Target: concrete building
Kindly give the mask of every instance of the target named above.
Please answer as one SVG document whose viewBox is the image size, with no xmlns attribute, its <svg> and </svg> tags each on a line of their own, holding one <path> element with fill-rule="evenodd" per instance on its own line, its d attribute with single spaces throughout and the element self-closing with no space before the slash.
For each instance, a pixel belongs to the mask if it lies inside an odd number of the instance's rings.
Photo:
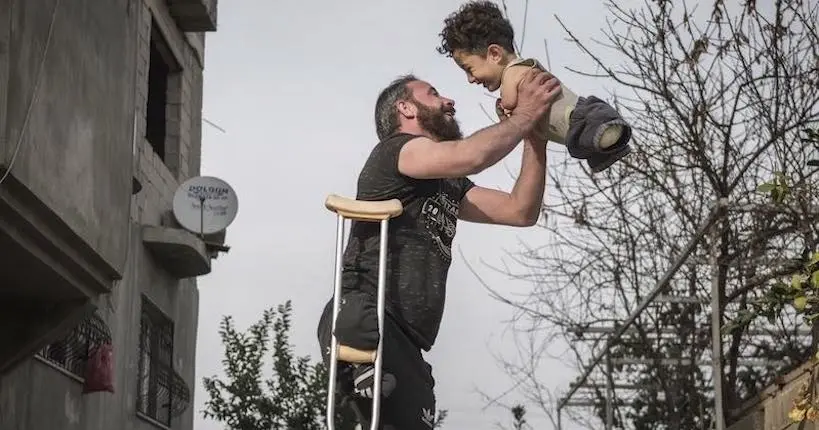
<svg viewBox="0 0 819 430">
<path fill-rule="evenodd" d="M 224 233 L 202 239 L 178 227 L 170 211 L 173 194 L 184 180 L 200 173 L 203 73 L 205 33 L 216 30 L 217 0 L 0 0 L 0 430 L 69 430 L 192 429 L 193 423 L 192 393 L 197 382 L 194 371 L 198 302 L 196 277 L 210 272 L 211 262 L 224 247 Z M 113 391 L 83 392 L 89 353 L 108 341 L 113 347 Z"/>
</svg>

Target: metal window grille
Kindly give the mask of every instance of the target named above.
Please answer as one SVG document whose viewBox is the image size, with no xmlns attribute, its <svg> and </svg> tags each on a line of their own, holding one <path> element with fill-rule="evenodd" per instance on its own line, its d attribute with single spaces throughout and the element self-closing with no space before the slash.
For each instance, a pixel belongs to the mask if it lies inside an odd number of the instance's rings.
<svg viewBox="0 0 819 430">
<path fill-rule="evenodd" d="M 179 415 L 188 407 L 190 400 L 190 391 L 187 385 L 181 377 L 173 371 L 173 343 L 174 331 L 173 322 L 148 300 L 143 297 L 140 330 L 139 355 L 139 370 L 137 408 L 139 412 L 152 419 L 170 427 L 172 418 Z"/>
<path fill-rule="evenodd" d="M 92 313 L 89 317 L 82 321 L 63 337 L 55 341 L 38 351 L 37 355 L 54 365 L 80 378 L 84 377 L 86 365 L 90 352 L 94 347 L 111 341 L 111 333 L 107 325 L 98 314 Z"/>
</svg>

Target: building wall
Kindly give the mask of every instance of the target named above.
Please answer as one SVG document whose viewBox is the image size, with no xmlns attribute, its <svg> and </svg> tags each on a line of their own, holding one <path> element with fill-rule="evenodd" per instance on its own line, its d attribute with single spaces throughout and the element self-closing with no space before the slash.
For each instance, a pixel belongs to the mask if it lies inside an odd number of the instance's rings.
<svg viewBox="0 0 819 430">
<path fill-rule="evenodd" d="M 3 160 L 10 160 L 15 152 L 12 174 L 21 182 L 105 260 L 120 271 L 125 259 L 126 224 L 131 183 L 130 161 L 134 111 L 134 96 L 135 30 L 133 8 L 129 8 L 129 0 L 112 0 L 101 3 L 91 0 L 14 0 L 9 8 L 11 29 L 8 52 L 9 58 L 5 136 L 0 142 Z"/>
<path fill-rule="evenodd" d="M 110 327 L 113 343 L 114 393 L 102 392 L 83 394 L 84 385 L 80 375 L 71 375 L 60 366 L 40 357 L 29 360 L 0 380 L 0 430 L 143 430 L 169 428 L 176 430 L 189 430 L 193 428 L 195 410 L 189 405 L 182 414 L 172 418 L 170 426 L 162 425 L 137 412 L 137 399 L 141 378 L 139 367 L 141 296 L 145 295 L 174 322 L 173 370 L 181 376 L 191 393 L 196 385 L 194 367 L 198 302 L 198 292 L 194 280 L 176 282 L 164 275 L 138 241 L 134 241 L 124 280 L 116 289 L 110 302 L 106 299 L 99 306 L 98 314 Z M 138 226 L 133 226 L 133 235 L 139 234 Z"/>
<path fill-rule="evenodd" d="M 816 363 L 808 362 L 784 376 L 779 384 L 775 384 L 765 389 L 757 398 L 749 400 L 737 410 L 730 411 L 730 415 L 735 418 L 727 430 L 782 430 L 786 429 L 813 430 L 819 428 L 819 423 L 806 422 L 802 424 L 792 422 L 789 417 L 795 399 L 798 395 L 801 387 L 810 381 L 811 371 L 817 372 Z"/>
<path fill-rule="evenodd" d="M 184 430 L 193 429 L 193 406 L 189 406 L 166 427 L 137 412 L 139 387 L 146 379 L 140 375 L 142 299 L 146 299 L 173 323 L 173 373 L 178 374 L 191 397 L 196 384 L 194 368 L 198 304 L 198 293 L 195 278 L 177 280 L 170 276 L 141 242 L 142 225 L 163 225 L 170 211 L 173 194 L 181 180 L 199 174 L 204 34 L 182 34 L 169 14 L 164 0 L 108 0 L 101 2 L 86 0 L 63 0 L 55 18 L 55 35 L 60 35 L 48 59 L 43 93 L 52 106 L 37 106 L 36 122 L 54 139 L 71 140 L 72 136 L 86 139 L 66 143 L 63 150 L 39 149 L 37 136 L 27 148 L 20 173 L 44 199 L 61 200 L 55 207 L 67 208 L 60 215 L 91 243 L 99 244 L 106 257 L 123 269 L 124 276 L 111 293 L 98 299 L 96 315 L 107 324 L 113 347 L 114 393 L 102 392 L 83 394 L 83 374 L 72 374 L 61 364 L 37 355 L 0 378 L 0 430 L 116 430 L 168 428 Z M 150 42 L 153 26 L 164 36 L 168 49 L 182 70 L 169 80 L 164 162 L 145 137 L 148 126 L 146 107 L 149 91 Z M 25 27 L 10 45 L 10 52 L 20 52 L 30 68 L 46 34 L 56 0 L 15 0 L 11 12 L 20 16 Z M 8 108 L 9 124 L 17 122 L 23 96 L 34 79 L 19 72 L 12 80 L 19 89 L 9 87 Z M 130 192 L 132 175 L 143 185 L 140 192 L 127 201 L 115 189 L 126 187 Z M 93 153 L 76 159 L 94 159 L 92 167 L 71 161 L 85 150 Z M 86 72 L 76 75 L 71 71 L 78 67 Z"/>
</svg>

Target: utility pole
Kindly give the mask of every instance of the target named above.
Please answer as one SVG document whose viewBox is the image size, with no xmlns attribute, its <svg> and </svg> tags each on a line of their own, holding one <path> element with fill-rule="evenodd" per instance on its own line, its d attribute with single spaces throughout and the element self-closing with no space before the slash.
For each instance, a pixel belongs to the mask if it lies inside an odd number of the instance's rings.
<svg viewBox="0 0 819 430">
<path fill-rule="evenodd" d="M 714 389 L 714 410 L 715 430 L 725 430 L 725 417 L 723 407 L 723 362 L 721 329 L 722 325 L 722 315 L 721 300 L 722 292 L 720 286 L 720 252 L 722 220 L 715 223 L 712 233 L 710 255 L 712 281 L 711 286 L 711 324 L 713 373 L 712 378 Z"/>
<path fill-rule="evenodd" d="M 605 430 L 613 430 L 614 406 L 614 389 L 613 368 L 611 360 L 611 355 L 610 351 L 607 351 L 606 358 L 606 377 L 607 381 L 606 386 L 606 423 Z"/>
</svg>

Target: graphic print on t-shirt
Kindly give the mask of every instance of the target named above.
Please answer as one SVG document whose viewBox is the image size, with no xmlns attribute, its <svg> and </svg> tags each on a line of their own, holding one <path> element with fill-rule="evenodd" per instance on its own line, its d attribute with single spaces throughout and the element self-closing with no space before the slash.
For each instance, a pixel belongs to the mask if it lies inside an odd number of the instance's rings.
<svg viewBox="0 0 819 430">
<path fill-rule="evenodd" d="M 447 261 L 451 261 L 451 246 L 456 230 L 456 226 L 459 209 L 459 203 L 456 199 L 456 188 L 450 183 L 444 180 L 440 181 L 437 193 L 427 198 L 421 205 L 421 217 L 423 218 L 427 231 L 438 246 L 437 248 L 443 258 Z"/>
</svg>

